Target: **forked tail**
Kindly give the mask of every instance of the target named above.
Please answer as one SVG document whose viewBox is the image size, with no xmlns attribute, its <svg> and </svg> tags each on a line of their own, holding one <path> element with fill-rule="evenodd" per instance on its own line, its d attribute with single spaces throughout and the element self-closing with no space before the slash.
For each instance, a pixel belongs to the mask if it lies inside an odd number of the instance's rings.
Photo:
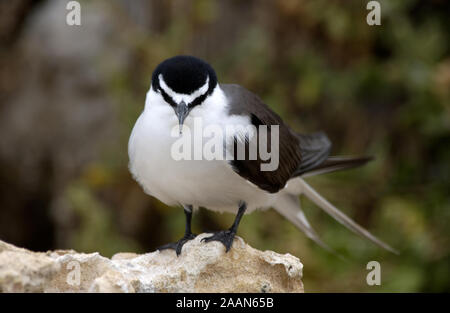
<svg viewBox="0 0 450 313">
<path fill-rule="evenodd" d="M 393 253 L 398 254 L 396 250 L 372 234 L 334 206 L 317 192 L 301 178 L 297 177 L 288 182 L 288 186 L 284 192 L 280 194 L 274 207 L 278 212 L 290 221 L 306 234 L 311 239 L 321 246 L 329 251 L 332 251 L 318 236 L 306 218 L 300 206 L 299 196 L 304 195 L 337 221 L 353 232 L 383 248 Z M 311 171 L 301 177 L 318 174 L 361 165 L 367 162 L 370 158 L 329 158 L 325 163 L 323 167 L 317 169 L 317 171 Z"/>
</svg>

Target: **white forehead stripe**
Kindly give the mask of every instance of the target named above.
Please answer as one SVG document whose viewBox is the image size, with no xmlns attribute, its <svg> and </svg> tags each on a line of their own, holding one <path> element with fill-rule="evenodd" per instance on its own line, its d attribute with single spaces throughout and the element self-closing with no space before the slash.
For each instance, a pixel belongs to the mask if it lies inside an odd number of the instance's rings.
<svg viewBox="0 0 450 313">
<path fill-rule="evenodd" d="M 176 103 L 181 103 L 179 102 L 183 101 L 187 104 L 191 102 L 198 97 L 203 95 L 208 91 L 209 85 L 209 77 L 208 75 L 204 85 L 192 93 L 190 94 L 181 94 L 174 91 L 166 84 L 161 73 L 158 77 L 160 86 Z"/>
</svg>

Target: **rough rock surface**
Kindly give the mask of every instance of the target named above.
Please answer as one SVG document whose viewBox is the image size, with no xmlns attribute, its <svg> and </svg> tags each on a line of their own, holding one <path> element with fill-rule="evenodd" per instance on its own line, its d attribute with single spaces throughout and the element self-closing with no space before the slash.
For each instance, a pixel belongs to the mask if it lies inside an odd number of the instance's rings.
<svg viewBox="0 0 450 313">
<path fill-rule="evenodd" d="M 119 253 L 108 259 L 97 253 L 84 254 L 71 250 L 59 250 L 42 253 L 28 251 L 0 241 L 0 292 L 303 292 L 302 275 L 303 266 L 299 259 L 289 254 L 281 255 L 271 251 L 260 251 L 252 248 L 239 237 L 235 239 L 232 249 L 226 254 L 223 245 L 217 242 L 204 243 L 200 240 L 209 234 L 201 234 L 183 247 L 182 254 L 177 258 L 173 250 L 158 251 L 140 255 L 132 253 Z"/>
</svg>

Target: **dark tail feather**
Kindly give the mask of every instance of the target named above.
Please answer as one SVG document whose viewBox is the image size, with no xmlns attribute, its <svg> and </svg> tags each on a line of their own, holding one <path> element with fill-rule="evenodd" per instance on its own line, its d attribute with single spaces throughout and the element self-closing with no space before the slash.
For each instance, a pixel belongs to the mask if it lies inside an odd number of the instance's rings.
<svg viewBox="0 0 450 313">
<path fill-rule="evenodd" d="M 348 169 L 361 166 L 374 159 L 370 156 L 356 157 L 347 157 L 335 156 L 333 157 L 329 157 L 323 162 L 319 165 L 301 175 L 301 177 L 307 177 L 336 171 L 346 169 Z"/>
</svg>

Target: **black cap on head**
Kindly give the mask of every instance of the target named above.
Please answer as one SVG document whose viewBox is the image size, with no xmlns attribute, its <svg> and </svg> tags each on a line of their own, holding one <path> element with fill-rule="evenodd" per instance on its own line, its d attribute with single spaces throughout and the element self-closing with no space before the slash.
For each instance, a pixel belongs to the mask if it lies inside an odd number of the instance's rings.
<svg viewBox="0 0 450 313">
<path fill-rule="evenodd" d="M 211 94 L 217 83 L 217 78 L 214 70 L 208 63 L 198 58 L 190 56 L 175 56 L 164 61 L 157 66 L 152 75 L 152 85 L 154 90 L 159 90 L 160 87 L 158 78 L 161 73 L 165 82 L 173 91 L 182 94 L 191 94 L 205 84 L 207 77 L 209 77 L 209 86 L 207 94 Z"/>
</svg>

